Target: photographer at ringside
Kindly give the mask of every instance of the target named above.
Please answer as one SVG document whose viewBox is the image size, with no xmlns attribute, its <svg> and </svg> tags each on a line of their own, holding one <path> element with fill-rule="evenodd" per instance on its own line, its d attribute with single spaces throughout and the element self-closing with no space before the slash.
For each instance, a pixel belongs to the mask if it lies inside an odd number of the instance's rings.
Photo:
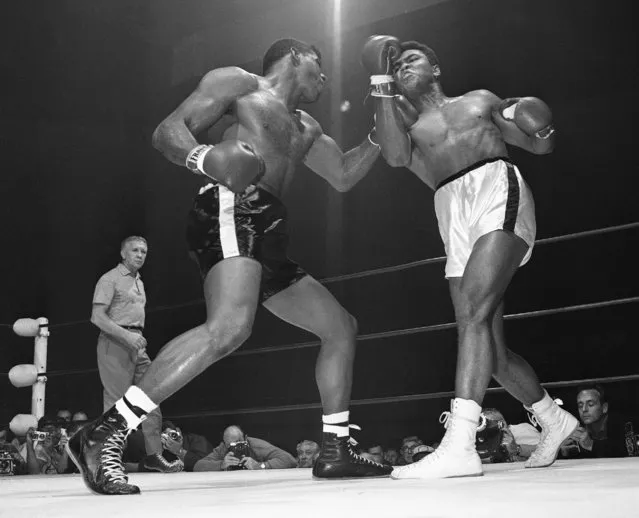
<svg viewBox="0 0 639 518">
<path fill-rule="evenodd" d="M 165 420 L 162 424 L 161 442 L 164 448 L 164 455 L 167 460 L 172 461 L 174 457 L 180 459 L 184 464 L 185 471 L 193 471 L 195 464 L 213 451 L 214 447 L 204 436 L 189 432 L 185 433 L 171 421 Z"/>
<path fill-rule="evenodd" d="M 208 455 L 195 464 L 193 471 L 229 471 L 246 469 L 251 470 L 296 468 L 296 460 L 291 454 L 261 439 L 247 436 L 240 427 L 233 425 L 225 429 L 222 442 Z"/>
</svg>

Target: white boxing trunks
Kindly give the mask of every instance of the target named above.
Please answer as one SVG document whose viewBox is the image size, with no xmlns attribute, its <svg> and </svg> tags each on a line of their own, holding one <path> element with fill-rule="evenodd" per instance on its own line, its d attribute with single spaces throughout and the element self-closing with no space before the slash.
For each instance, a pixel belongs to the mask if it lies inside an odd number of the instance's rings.
<svg viewBox="0 0 639 518">
<path fill-rule="evenodd" d="M 534 202 L 531 191 L 523 179 L 517 167 L 504 157 L 499 157 L 483 160 L 470 166 L 446 179 L 437 187 L 434 200 L 440 234 L 444 243 L 447 260 L 445 268 L 445 278 L 462 277 L 475 242 L 482 236 L 496 230 L 503 230 L 511 232 L 523 239 L 529 248 L 520 265 L 524 265 L 530 259 L 535 240 L 536 230 Z"/>
</svg>

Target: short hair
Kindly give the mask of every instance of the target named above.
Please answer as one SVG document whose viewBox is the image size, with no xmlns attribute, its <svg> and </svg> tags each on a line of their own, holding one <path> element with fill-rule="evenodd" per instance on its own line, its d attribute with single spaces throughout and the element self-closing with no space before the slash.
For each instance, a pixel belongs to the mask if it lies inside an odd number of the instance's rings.
<svg viewBox="0 0 639 518">
<path fill-rule="evenodd" d="M 486 418 L 493 420 L 500 421 L 506 421 L 504 416 L 503 416 L 502 412 L 495 408 L 486 408 L 482 410 L 482 412 Z"/>
<path fill-rule="evenodd" d="M 315 441 L 307 440 L 303 440 L 298 443 L 296 447 L 296 451 L 299 451 L 302 447 L 306 446 L 311 447 L 319 451 L 319 445 Z"/>
<path fill-rule="evenodd" d="M 321 53 L 318 48 L 314 46 L 293 38 L 284 38 L 276 41 L 271 45 L 264 55 L 262 64 L 263 74 L 264 76 L 272 67 L 272 66 L 288 54 L 291 49 L 295 49 L 302 54 L 308 54 L 315 53 L 321 61 Z"/>
<path fill-rule="evenodd" d="M 403 42 L 399 45 L 402 53 L 407 50 L 419 50 L 425 54 L 431 66 L 439 66 L 439 61 L 436 54 L 431 48 L 424 44 L 413 40 Z"/>
<path fill-rule="evenodd" d="M 600 402 L 602 405 L 607 402 L 607 401 L 604 389 L 601 385 L 597 384 L 589 384 L 583 385 L 578 387 L 577 391 L 577 395 L 583 391 L 589 390 L 592 391 L 596 391 L 599 395 Z"/>
<path fill-rule="evenodd" d="M 145 238 L 140 236 L 132 235 L 131 235 L 122 240 L 120 250 L 123 250 L 128 243 L 134 241 L 139 241 L 143 242 L 148 248 L 148 244 Z"/>
</svg>

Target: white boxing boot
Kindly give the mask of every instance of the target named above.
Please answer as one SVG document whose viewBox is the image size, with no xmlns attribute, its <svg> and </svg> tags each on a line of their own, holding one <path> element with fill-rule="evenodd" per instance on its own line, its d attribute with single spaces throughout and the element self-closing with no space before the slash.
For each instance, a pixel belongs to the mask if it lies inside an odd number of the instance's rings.
<svg viewBox="0 0 639 518">
<path fill-rule="evenodd" d="M 442 413 L 439 421 L 444 424 L 446 431 L 441 443 L 436 450 L 419 461 L 409 465 L 395 468 L 391 474 L 392 479 L 427 479 L 476 476 L 483 476 L 481 460 L 475 449 L 476 433 L 480 417 L 481 408 L 475 401 L 457 398 L 451 401 L 451 411 Z"/>
<path fill-rule="evenodd" d="M 579 425 L 579 421 L 573 416 L 562 408 L 544 391 L 544 397 L 538 402 L 533 404 L 531 408 L 525 407 L 525 409 L 533 413 L 533 418 L 542 428 L 541 436 L 539 444 L 525 464 L 525 468 L 538 468 L 550 466 L 556 460 L 560 447 L 564 440 L 570 436 Z"/>
</svg>

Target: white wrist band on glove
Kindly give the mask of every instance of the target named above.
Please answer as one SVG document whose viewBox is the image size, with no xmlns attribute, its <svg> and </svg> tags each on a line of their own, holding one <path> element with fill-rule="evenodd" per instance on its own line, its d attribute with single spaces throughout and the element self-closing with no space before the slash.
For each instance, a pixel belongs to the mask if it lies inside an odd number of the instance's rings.
<svg viewBox="0 0 639 518">
<path fill-rule="evenodd" d="M 198 145 L 190 151 L 187 157 L 186 162 L 186 166 L 189 170 L 200 173 L 205 174 L 203 167 L 203 162 L 206 155 L 214 146 L 210 145 Z"/>
<path fill-rule="evenodd" d="M 373 75 L 371 76 L 370 77 L 370 83 L 371 85 L 375 85 L 389 83 L 395 83 L 394 79 L 392 75 Z"/>
</svg>

